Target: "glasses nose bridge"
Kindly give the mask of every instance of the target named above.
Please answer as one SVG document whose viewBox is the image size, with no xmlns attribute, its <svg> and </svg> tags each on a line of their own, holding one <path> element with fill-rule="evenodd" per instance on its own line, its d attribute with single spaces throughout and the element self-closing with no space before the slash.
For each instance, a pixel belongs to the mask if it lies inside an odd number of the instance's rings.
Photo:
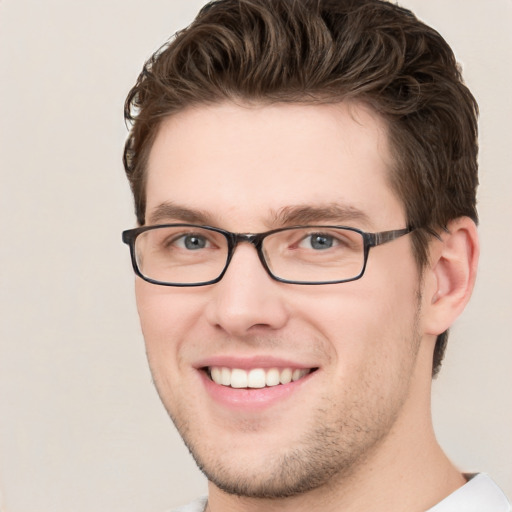
<svg viewBox="0 0 512 512">
<path fill-rule="evenodd" d="M 240 243 L 248 243 L 253 246 L 256 250 L 260 261 L 267 272 L 269 272 L 262 249 L 262 243 L 264 238 L 266 234 L 264 233 L 229 233 L 228 239 L 229 241 L 229 253 L 228 258 L 227 267 L 231 261 L 232 258 L 237 247 Z"/>
<path fill-rule="evenodd" d="M 259 245 L 261 245 L 261 235 L 257 234 L 249 233 L 232 233 L 232 241 L 233 249 L 241 243 L 246 242 L 253 245 L 257 250 Z"/>
<path fill-rule="evenodd" d="M 255 233 L 229 233 L 229 240 L 230 250 L 231 256 L 236 248 L 240 243 L 248 243 L 254 246 L 260 257 L 262 256 L 261 252 L 262 243 L 265 233 L 253 234 Z"/>
</svg>

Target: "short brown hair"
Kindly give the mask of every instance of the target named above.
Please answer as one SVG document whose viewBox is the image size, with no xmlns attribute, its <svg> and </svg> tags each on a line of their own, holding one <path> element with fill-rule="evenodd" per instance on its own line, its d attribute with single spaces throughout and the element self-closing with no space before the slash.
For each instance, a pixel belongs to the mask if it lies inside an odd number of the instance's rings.
<svg viewBox="0 0 512 512">
<path fill-rule="evenodd" d="M 387 123 L 395 164 L 389 176 L 391 185 L 403 202 L 409 225 L 417 228 L 413 233 L 415 255 L 420 269 L 427 263 L 429 238 L 448 224 L 451 219 L 467 215 L 477 223 L 476 199 L 477 177 L 477 103 L 464 83 L 452 50 L 438 32 L 418 20 L 410 11 L 382 0 L 217 0 L 206 5 L 189 27 L 179 32 L 148 60 L 126 100 L 125 117 L 132 127 L 125 146 L 123 162 L 134 196 L 137 219 L 142 226 L 145 222 L 145 169 L 151 148 L 162 119 L 193 105 L 208 104 L 228 100 L 241 100 L 260 103 L 283 102 L 314 103 L 334 103 L 346 100 L 362 101 L 371 106 Z M 443 357 L 447 333 L 438 336 L 434 355 L 433 374 L 437 372 Z"/>
</svg>

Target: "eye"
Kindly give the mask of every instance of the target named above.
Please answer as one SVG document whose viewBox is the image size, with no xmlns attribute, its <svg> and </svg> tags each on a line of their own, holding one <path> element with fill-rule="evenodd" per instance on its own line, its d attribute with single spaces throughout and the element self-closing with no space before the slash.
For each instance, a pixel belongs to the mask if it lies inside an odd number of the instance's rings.
<svg viewBox="0 0 512 512">
<path fill-rule="evenodd" d="M 315 250 L 324 250 L 329 249 L 339 244 L 339 242 L 336 238 L 332 236 L 327 234 L 317 233 L 312 233 L 303 238 L 299 244 L 299 247 L 308 249 L 311 248 Z"/>
<path fill-rule="evenodd" d="M 210 246 L 210 243 L 206 237 L 199 234 L 187 234 L 174 239 L 173 244 L 177 247 L 193 251 L 206 248 Z"/>
</svg>

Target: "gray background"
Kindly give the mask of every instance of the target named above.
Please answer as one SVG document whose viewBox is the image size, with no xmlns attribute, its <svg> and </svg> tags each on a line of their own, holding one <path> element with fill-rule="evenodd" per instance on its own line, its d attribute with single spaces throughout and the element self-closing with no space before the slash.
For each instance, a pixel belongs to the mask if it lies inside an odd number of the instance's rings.
<svg viewBox="0 0 512 512">
<path fill-rule="evenodd" d="M 145 59 L 174 31 L 189 23 L 202 2 L 197 0 L 0 0 L 0 493 L 3 497 L 2 512 L 113 512 L 162 511 L 205 492 L 206 485 L 180 441 L 157 398 L 147 368 L 133 297 L 133 281 L 127 250 L 120 241 L 120 231 L 134 225 L 130 195 L 119 158 L 126 133 L 122 118 L 123 102 Z M 512 497 L 512 426 L 511 373 L 512 237 L 511 122 L 512 2 L 508 0 L 405 0 L 401 2 L 439 30 L 454 48 L 469 84 L 481 105 L 481 186 L 479 194 L 483 251 L 477 288 L 470 306 L 454 327 L 444 368 L 434 387 L 434 418 L 439 438 L 449 454 L 464 470 L 487 471 Z"/>
</svg>

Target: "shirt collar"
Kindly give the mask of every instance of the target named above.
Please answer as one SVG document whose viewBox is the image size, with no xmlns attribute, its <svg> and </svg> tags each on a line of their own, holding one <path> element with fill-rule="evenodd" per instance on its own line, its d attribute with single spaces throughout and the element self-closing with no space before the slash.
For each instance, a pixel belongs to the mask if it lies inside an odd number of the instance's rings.
<svg viewBox="0 0 512 512">
<path fill-rule="evenodd" d="M 511 505 L 504 494 L 488 475 L 482 473 L 473 475 L 464 475 L 469 479 L 467 483 L 444 499 L 439 503 L 427 511 L 428 512 L 511 512 Z"/>
</svg>

